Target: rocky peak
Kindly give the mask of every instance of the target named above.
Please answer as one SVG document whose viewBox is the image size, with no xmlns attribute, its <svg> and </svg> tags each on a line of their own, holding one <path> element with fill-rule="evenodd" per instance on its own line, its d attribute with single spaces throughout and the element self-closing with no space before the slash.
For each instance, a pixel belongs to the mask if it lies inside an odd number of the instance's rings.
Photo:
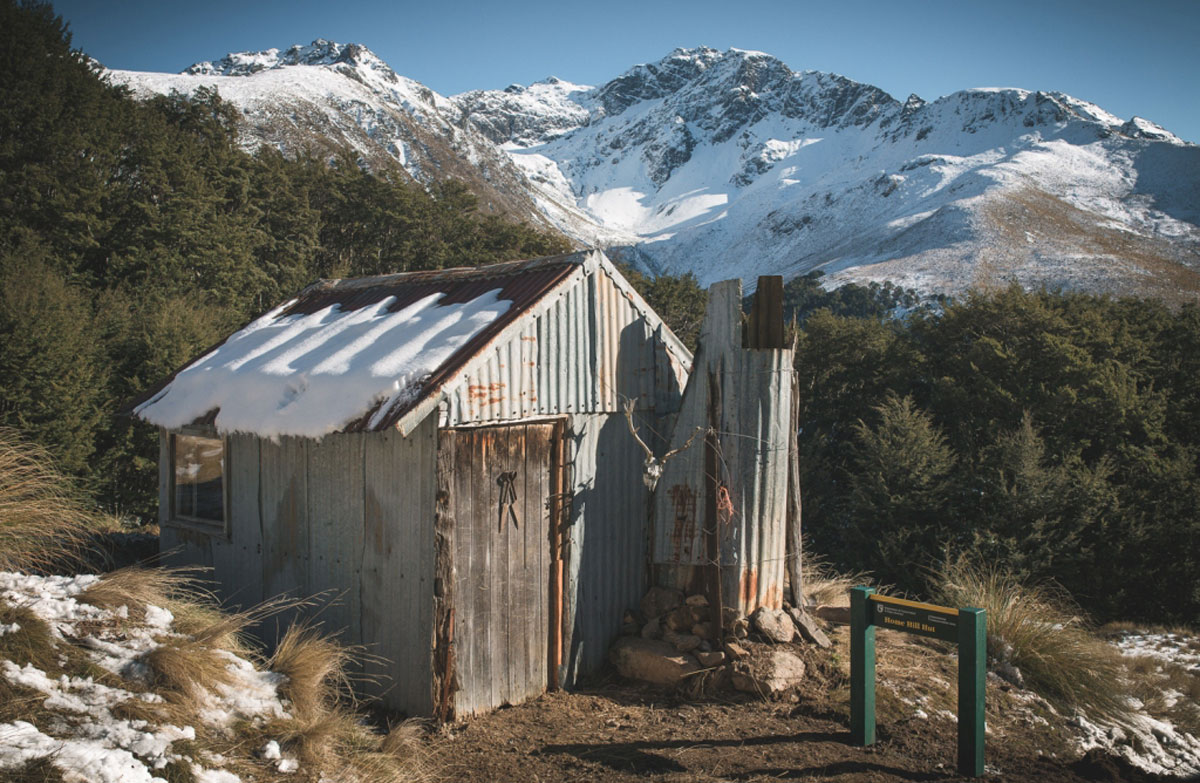
<svg viewBox="0 0 1200 783">
<path fill-rule="evenodd" d="M 354 68 L 368 68 L 394 81 L 396 77 L 393 71 L 376 55 L 364 45 L 355 43 L 344 44 L 324 39 L 317 39 L 308 45 L 295 44 L 284 51 L 274 48 L 256 52 L 229 53 L 219 60 L 196 63 L 182 72 L 186 74 L 201 75 L 249 76 L 264 70 L 293 66 L 329 66 L 342 65 Z"/>
<path fill-rule="evenodd" d="M 708 47 L 700 47 L 692 49 L 679 48 L 657 63 L 636 65 L 627 72 L 599 88 L 596 96 L 606 115 L 617 115 L 638 101 L 658 99 L 677 91 L 693 81 L 723 56 L 718 50 Z"/>
</svg>

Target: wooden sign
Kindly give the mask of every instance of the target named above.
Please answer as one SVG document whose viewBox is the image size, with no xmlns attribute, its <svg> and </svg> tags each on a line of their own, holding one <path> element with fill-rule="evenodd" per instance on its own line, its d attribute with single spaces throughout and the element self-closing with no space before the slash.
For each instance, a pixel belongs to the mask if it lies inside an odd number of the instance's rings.
<svg viewBox="0 0 1200 783">
<path fill-rule="evenodd" d="M 877 595 L 872 588 L 856 587 L 851 590 L 851 731 L 853 743 L 863 746 L 873 744 L 875 737 L 875 636 L 877 628 L 887 628 L 951 641 L 958 645 L 958 773 L 965 776 L 978 777 L 984 773 L 986 626 L 986 611 L 974 608 L 951 608 Z"/>
<path fill-rule="evenodd" d="M 876 626 L 941 639 L 952 642 L 958 642 L 958 609 L 928 604 L 871 593 L 867 598 L 871 604 L 869 621 Z"/>
</svg>

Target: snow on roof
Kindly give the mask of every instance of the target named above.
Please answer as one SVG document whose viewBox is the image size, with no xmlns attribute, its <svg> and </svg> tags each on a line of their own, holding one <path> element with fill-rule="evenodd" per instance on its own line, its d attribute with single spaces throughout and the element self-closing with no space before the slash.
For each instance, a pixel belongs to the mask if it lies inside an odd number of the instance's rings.
<svg viewBox="0 0 1200 783">
<path fill-rule="evenodd" d="M 392 425 L 421 400 L 437 392 L 447 380 L 510 323 L 581 265 L 585 253 L 473 269 L 467 268 L 320 282 L 238 331 L 206 355 L 186 366 L 133 409 L 134 414 L 153 424 L 172 430 L 200 421 L 209 421 L 221 432 L 245 432 L 271 438 L 287 435 L 318 438 L 337 431 L 380 430 Z"/>
</svg>

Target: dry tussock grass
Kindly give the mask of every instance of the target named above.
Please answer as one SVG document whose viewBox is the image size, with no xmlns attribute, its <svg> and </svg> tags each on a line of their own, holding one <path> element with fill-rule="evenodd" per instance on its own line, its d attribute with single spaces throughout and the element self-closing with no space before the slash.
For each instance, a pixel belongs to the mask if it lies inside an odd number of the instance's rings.
<svg viewBox="0 0 1200 783">
<path fill-rule="evenodd" d="M 218 648 L 200 642 L 193 638 L 184 637 L 170 640 L 144 654 L 141 659 L 148 669 L 156 691 L 174 703 L 192 705 L 198 713 L 204 702 L 206 693 L 218 684 L 230 684 L 233 680 L 228 668 L 229 659 Z"/>
<path fill-rule="evenodd" d="M 44 449 L 25 441 L 13 430 L 0 429 L 0 570 L 19 571 L 42 570 L 79 561 L 89 531 L 101 524 L 100 516 L 89 510 L 73 483 L 55 468 L 52 458 Z"/>
<path fill-rule="evenodd" d="M 802 555 L 803 569 L 803 596 L 808 603 L 817 605 L 844 606 L 848 607 L 850 602 L 850 589 L 855 586 L 871 584 L 874 580 L 865 572 L 840 573 L 824 557 L 806 551 Z"/>
<path fill-rule="evenodd" d="M 146 608 L 152 606 L 166 607 L 168 603 L 201 607 L 209 603 L 212 596 L 201 588 L 197 577 L 198 569 L 190 568 L 170 568 L 130 566 L 103 575 L 100 581 L 88 587 L 77 598 L 81 601 L 110 610 L 126 606 L 131 618 L 138 620 L 144 619 Z"/>
<path fill-rule="evenodd" d="M 947 560 L 933 576 L 935 598 L 948 605 L 978 607 L 987 611 L 988 657 L 1001 674 L 1014 666 L 1025 684 L 1057 708 L 1068 711 L 1083 708 L 1091 717 L 1119 721 L 1126 716 L 1124 670 L 1119 651 L 1096 635 L 1066 592 L 1049 585 L 1026 585 L 1002 568 L 978 566 L 964 559 Z"/>
<path fill-rule="evenodd" d="M 367 781 L 383 783 L 402 783 L 434 779 L 428 755 L 420 745 L 420 723 L 401 724 L 382 737 L 371 730 L 360 717 L 348 671 L 362 651 L 341 644 L 320 632 L 317 627 L 304 623 L 290 626 L 268 663 L 268 668 L 286 677 L 279 691 L 291 704 L 292 718 L 272 721 L 266 730 L 300 759 L 304 765 L 330 781 Z"/>
</svg>

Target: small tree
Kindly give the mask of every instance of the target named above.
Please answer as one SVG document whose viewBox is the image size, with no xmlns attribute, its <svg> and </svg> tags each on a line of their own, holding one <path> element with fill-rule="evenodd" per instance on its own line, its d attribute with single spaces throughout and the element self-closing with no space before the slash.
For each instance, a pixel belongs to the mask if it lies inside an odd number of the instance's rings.
<svg viewBox="0 0 1200 783">
<path fill-rule="evenodd" d="M 955 456 L 929 414 L 917 407 L 911 397 L 889 394 L 883 403 L 875 408 L 876 422 L 870 425 L 860 420 L 855 427 L 847 483 L 848 491 L 845 510 L 846 544 L 863 559 L 857 566 L 874 570 L 882 580 L 909 590 L 921 586 L 917 574 L 930 554 L 961 535 L 961 529 L 947 518 L 951 487 L 950 475 L 956 461 Z"/>
</svg>

